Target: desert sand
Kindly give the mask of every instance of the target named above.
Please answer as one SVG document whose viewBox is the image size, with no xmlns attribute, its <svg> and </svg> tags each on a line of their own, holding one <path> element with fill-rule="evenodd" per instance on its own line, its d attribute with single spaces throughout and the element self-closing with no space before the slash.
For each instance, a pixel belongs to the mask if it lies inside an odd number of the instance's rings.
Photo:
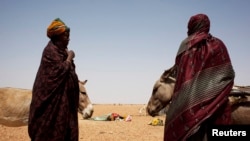
<svg viewBox="0 0 250 141">
<path fill-rule="evenodd" d="M 141 104 L 94 104 L 94 113 L 92 117 L 99 117 L 107 114 L 114 113 L 124 116 L 130 115 L 133 119 L 130 121 L 119 120 L 113 121 L 102 121 L 88 120 L 84 120 L 79 113 L 79 141 L 163 141 L 163 136 L 164 126 L 156 126 L 148 125 L 148 123 L 152 121 L 154 118 L 148 115 L 145 115 L 145 110 L 144 113 L 139 113 L 139 109 L 144 106 Z M 27 130 L 27 126 L 17 127 L 7 127 L 0 124 L 0 141 L 29 141 L 29 138 Z M 165 116 L 157 116 L 156 118 L 162 119 L 164 124 Z"/>
</svg>

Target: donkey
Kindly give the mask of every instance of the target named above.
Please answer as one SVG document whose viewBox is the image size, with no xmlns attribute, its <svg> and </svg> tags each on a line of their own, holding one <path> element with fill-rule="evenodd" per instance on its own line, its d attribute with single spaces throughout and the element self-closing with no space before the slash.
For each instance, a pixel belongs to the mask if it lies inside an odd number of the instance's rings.
<svg viewBox="0 0 250 141">
<path fill-rule="evenodd" d="M 165 109 L 166 115 L 169 104 L 171 103 L 171 100 L 173 93 L 175 85 L 176 79 L 175 80 L 176 73 L 174 70 L 174 66 L 169 69 L 164 71 L 160 78 L 155 82 L 153 89 L 152 94 L 149 100 L 146 108 L 149 115 L 154 117 L 160 114 L 158 113 L 164 109 Z M 232 89 L 230 94 L 229 95 L 229 100 L 230 104 L 232 107 L 232 112 L 231 114 L 232 118 L 232 122 L 235 124 L 250 124 L 250 86 L 237 86 L 235 85 Z"/>
<path fill-rule="evenodd" d="M 0 124 L 11 127 L 26 126 L 28 123 L 29 111 L 32 95 L 32 90 L 28 89 L 15 88 L 11 87 L 7 87 L 3 88 L 0 88 Z M 80 90 L 79 97 L 79 105 L 78 112 L 82 115 L 84 119 L 90 118 L 92 115 L 94 110 L 91 102 L 89 98 L 85 87 L 83 86 L 86 84 L 87 80 L 83 81 L 79 81 L 79 92 Z"/>
</svg>

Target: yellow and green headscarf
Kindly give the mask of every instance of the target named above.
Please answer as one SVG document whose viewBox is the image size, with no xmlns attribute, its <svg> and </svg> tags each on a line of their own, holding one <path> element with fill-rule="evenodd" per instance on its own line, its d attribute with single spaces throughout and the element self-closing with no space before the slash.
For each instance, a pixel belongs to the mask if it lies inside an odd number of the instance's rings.
<svg viewBox="0 0 250 141">
<path fill-rule="evenodd" d="M 54 36 L 59 35 L 66 31 L 69 31 L 69 27 L 67 27 L 63 21 L 59 18 L 56 18 L 56 19 L 52 21 L 52 23 L 48 26 L 47 31 L 47 35 L 50 39 L 51 38 Z"/>
</svg>

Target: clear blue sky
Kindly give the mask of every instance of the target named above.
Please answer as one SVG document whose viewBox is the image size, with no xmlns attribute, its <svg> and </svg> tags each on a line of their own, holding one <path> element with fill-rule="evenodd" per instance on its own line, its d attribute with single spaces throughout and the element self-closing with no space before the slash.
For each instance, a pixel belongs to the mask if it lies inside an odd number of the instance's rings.
<svg viewBox="0 0 250 141">
<path fill-rule="evenodd" d="M 93 103 L 101 103 L 142 104 L 146 103 L 151 95 L 153 85 L 160 76 L 163 71 L 173 65 L 180 42 L 186 37 L 187 27 L 187 23 L 191 15 L 200 13 L 204 13 L 208 15 L 211 21 L 211 34 L 223 40 L 227 47 L 236 73 L 235 85 L 250 85 L 250 66 L 248 61 L 250 61 L 250 48 L 249 44 L 250 34 L 250 7 L 250 0 L 206 0 L 171 1 L 165 0 L 77 0 L 73 1 L 65 0 L 44 0 L 40 1 L 28 0 L 0 0 L 0 39 L 1 43 L 0 60 L 0 87 L 15 87 L 32 89 L 34 80 L 40 61 L 43 49 L 49 40 L 46 35 L 46 30 L 49 24 L 57 17 L 61 18 L 71 29 L 71 39 L 68 47 L 75 51 L 76 57 L 75 56 L 76 70 L 80 80 L 88 80 L 86 86 L 90 98 Z"/>
</svg>

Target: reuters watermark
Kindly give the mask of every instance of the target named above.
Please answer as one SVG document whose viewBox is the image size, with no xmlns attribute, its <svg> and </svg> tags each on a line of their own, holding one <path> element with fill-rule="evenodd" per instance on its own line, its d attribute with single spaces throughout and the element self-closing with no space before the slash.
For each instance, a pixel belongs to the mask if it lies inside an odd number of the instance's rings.
<svg viewBox="0 0 250 141">
<path fill-rule="evenodd" d="M 236 139 L 240 139 L 240 141 L 250 141 L 250 125 L 213 125 L 209 126 L 208 134 L 208 138 L 209 140 L 222 139 L 227 138 Z"/>
<path fill-rule="evenodd" d="M 225 132 L 224 130 L 220 131 L 219 129 L 212 129 L 212 136 L 242 136 L 243 137 L 247 135 L 247 131 L 235 131 L 231 129 L 228 131 L 226 130 Z"/>
</svg>

